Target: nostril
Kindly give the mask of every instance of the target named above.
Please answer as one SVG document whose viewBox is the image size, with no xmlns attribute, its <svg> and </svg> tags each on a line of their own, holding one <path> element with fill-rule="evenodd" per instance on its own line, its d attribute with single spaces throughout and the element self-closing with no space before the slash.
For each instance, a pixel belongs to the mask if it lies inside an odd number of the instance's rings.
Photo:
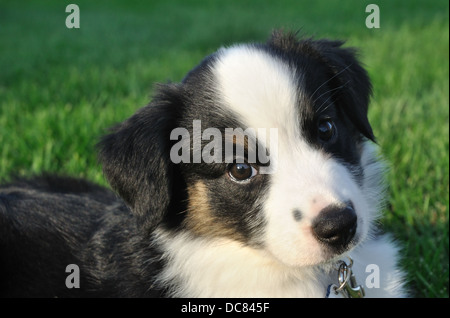
<svg viewBox="0 0 450 318">
<path fill-rule="evenodd" d="M 338 247 L 345 247 L 355 235 L 357 226 L 357 216 L 351 203 L 345 206 L 331 205 L 322 210 L 312 223 L 312 228 L 315 235 L 321 242 Z"/>
</svg>

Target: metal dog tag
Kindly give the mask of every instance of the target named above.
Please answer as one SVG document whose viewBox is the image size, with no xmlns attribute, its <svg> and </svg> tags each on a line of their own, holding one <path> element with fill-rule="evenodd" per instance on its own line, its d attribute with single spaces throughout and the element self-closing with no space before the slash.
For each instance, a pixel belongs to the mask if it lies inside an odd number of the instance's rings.
<svg viewBox="0 0 450 318">
<path fill-rule="evenodd" d="M 338 269 L 338 275 L 339 287 L 335 288 L 334 291 L 337 294 L 342 293 L 345 297 L 350 298 L 362 298 L 366 295 L 362 286 L 357 284 L 356 279 L 352 271 L 353 260 L 349 257 L 350 264 L 348 264 L 344 261 L 342 261 Z"/>
</svg>

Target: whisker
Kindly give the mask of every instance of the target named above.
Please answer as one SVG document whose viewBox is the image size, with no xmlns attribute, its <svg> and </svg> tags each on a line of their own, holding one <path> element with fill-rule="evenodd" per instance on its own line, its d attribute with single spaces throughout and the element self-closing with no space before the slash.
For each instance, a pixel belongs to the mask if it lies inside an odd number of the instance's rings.
<svg viewBox="0 0 450 318">
<path fill-rule="evenodd" d="M 331 99 L 333 95 L 332 95 L 328 97 L 321 105 L 317 110 L 316 112 L 318 113 L 321 112 L 326 111 L 324 110 L 328 109 L 331 104 L 330 104 L 327 106 L 322 110 L 321 108 Z"/>
<path fill-rule="evenodd" d="M 321 112 L 325 111 L 331 104 L 326 107 L 323 110 L 322 108 L 335 94 L 339 92 L 338 88 L 339 89 L 340 89 L 344 87 L 348 84 L 349 81 L 348 81 L 339 87 L 332 90 L 327 91 L 330 92 L 334 90 L 334 91 L 318 108 L 316 112 L 318 113 Z"/>
<path fill-rule="evenodd" d="M 335 90 L 341 89 L 341 88 L 345 87 L 345 86 L 348 82 L 340 86 L 329 90 L 323 93 L 316 98 L 313 102 L 313 104 L 321 97 L 326 94 L 331 92 Z"/>
<path fill-rule="evenodd" d="M 323 83 L 312 93 L 311 98 L 313 98 L 315 94 L 322 86 L 326 84 L 334 78 L 339 75 L 345 71 L 354 64 L 350 64 L 327 80 Z"/>
</svg>

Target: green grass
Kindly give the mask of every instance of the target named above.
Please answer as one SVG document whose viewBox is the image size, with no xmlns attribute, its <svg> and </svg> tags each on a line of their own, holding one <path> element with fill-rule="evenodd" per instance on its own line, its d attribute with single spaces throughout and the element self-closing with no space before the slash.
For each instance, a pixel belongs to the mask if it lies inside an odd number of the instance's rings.
<svg viewBox="0 0 450 318">
<path fill-rule="evenodd" d="M 109 126 L 126 118 L 149 101 L 153 83 L 179 80 L 206 55 L 223 45 L 245 41 L 264 41 L 274 28 L 302 29 L 304 33 L 314 36 L 347 39 L 349 45 L 360 47 L 362 58 L 373 80 L 374 96 L 369 115 L 383 153 L 392 167 L 389 176 L 390 204 L 382 223 L 386 230 L 392 231 L 405 247 L 402 264 L 409 274 L 410 286 L 417 297 L 448 297 L 449 267 L 449 35 L 448 4 L 447 0 L 425 1 L 375 1 L 381 9 L 381 29 L 365 28 L 365 6 L 373 1 L 154 1 L 144 4 L 138 1 L 75 1 L 81 9 L 81 29 L 65 28 L 65 3 L 61 1 L 4 1 L 0 4 L 0 179 L 7 179 L 13 174 L 23 176 L 46 171 L 89 178 L 102 184 L 106 184 L 96 158 L 94 145 Z"/>
</svg>

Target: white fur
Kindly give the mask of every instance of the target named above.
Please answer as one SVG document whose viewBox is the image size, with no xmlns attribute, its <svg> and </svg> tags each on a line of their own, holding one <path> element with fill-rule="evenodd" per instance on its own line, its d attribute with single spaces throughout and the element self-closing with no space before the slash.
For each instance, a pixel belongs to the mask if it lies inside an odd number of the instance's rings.
<svg viewBox="0 0 450 318">
<path fill-rule="evenodd" d="M 297 104 L 298 93 L 295 85 L 297 76 L 286 63 L 258 49 L 243 44 L 219 51 L 219 59 L 214 65 L 217 98 L 222 101 L 222 106 L 238 115 L 247 126 L 255 129 L 260 128 L 277 128 L 281 134 L 291 138 L 299 133 L 296 123 L 299 118 L 294 105 Z"/>
<path fill-rule="evenodd" d="M 273 259 L 263 250 L 257 250 L 228 239 L 207 239 L 195 238 L 186 233 L 176 235 L 175 237 L 169 236 L 163 232 L 159 232 L 158 241 L 166 251 L 169 262 L 158 279 L 166 286 L 172 282 L 178 283 L 174 287 L 170 296 L 179 297 L 311 297 L 325 297 L 327 283 L 332 280 L 319 274 L 320 270 L 311 267 L 301 269 L 289 268 Z"/>
<path fill-rule="evenodd" d="M 184 232 L 175 235 L 159 230 L 157 240 L 165 249 L 168 265 L 158 278 L 166 284 L 173 284 L 172 296 L 185 297 L 324 297 L 329 284 L 337 283 L 336 273 L 332 268 L 335 261 L 345 255 L 329 259 L 329 255 L 323 252 L 323 247 L 312 234 L 311 225 L 314 218 L 325 206 L 352 201 L 358 218 L 357 234 L 359 244 L 348 252 L 354 260 L 354 268 L 359 283 L 364 284 L 367 276 L 366 267 L 371 264 L 379 265 L 381 276 L 379 288 L 366 288 L 367 296 L 388 297 L 404 296 L 401 272 L 397 270 L 397 250 L 387 237 L 374 239 L 371 235 L 371 226 L 378 217 L 383 196 L 382 176 L 383 166 L 376 156 L 376 149 L 368 143 L 363 146 L 361 163 L 364 170 L 363 185 L 358 185 L 349 169 L 328 155 L 310 147 L 301 137 L 297 103 L 303 99 L 296 84 L 301 74 L 296 74 L 282 61 L 256 48 L 247 46 L 236 46 L 219 52 L 219 58 L 212 68 L 215 76 L 217 98 L 221 101 L 221 106 L 233 112 L 249 128 L 278 128 L 278 155 L 275 164 L 276 173 L 270 176 L 269 192 L 264 200 L 264 215 L 267 225 L 262 235 L 264 248 L 256 249 L 241 244 L 230 239 L 196 238 Z M 293 209 L 301 210 L 303 217 L 300 221 L 293 220 Z"/>
</svg>

